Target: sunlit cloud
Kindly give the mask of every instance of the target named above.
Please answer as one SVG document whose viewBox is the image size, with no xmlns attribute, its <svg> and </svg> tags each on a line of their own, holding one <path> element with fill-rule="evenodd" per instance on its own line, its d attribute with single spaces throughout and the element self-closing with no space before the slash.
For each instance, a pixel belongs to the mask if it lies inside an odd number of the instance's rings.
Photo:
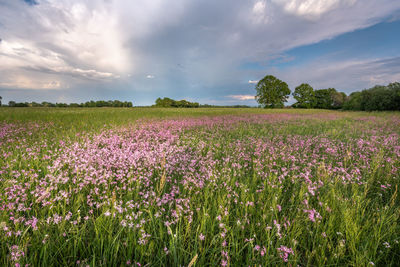
<svg viewBox="0 0 400 267">
<path fill-rule="evenodd" d="M 256 84 L 260 81 L 256 80 L 249 80 L 248 83 L 251 84 Z"/>
<path fill-rule="evenodd" d="M 357 0 L 271 0 L 278 4 L 283 6 L 286 12 L 300 16 L 311 19 L 317 19 L 322 15 L 330 11 L 343 7 L 349 8 L 357 2 Z"/>
<path fill-rule="evenodd" d="M 243 101 L 246 100 L 254 100 L 255 98 L 255 96 L 251 95 L 230 95 L 227 97 L 234 99 Z"/>
<path fill-rule="evenodd" d="M 47 81 L 30 79 L 29 77 L 21 75 L 17 76 L 13 76 L 12 79 L 8 79 L 4 81 L 0 81 L 0 87 L 7 88 L 28 89 L 58 89 L 62 87 L 62 83 L 59 81 Z"/>
</svg>

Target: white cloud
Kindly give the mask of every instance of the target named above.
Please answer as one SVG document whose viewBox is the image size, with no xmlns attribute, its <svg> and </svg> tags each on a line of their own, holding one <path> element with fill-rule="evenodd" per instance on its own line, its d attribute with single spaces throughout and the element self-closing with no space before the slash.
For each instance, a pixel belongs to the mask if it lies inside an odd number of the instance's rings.
<svg viewBox="0 0 400 267">
<path fill-rule="evenodd" d="M 256 84 L 260 81 L 258 80 L 249 80 L 248 83 L 251 84 Z"/>
<path fill-rule="evenodd" d="M 269 22 L 271 18 L 269 14 L 268 15 L 268 11 L 266 8 L 266 2 L 263 0 L 259 0 L 261 1 L 256 1 L 252 9 L 253 21 L 253 22 L 258 24 L 260 23 L 265 24 Z"/>
<path fill-rule="evenodd" d="M 0 83 L 0 87 L 14 89 L 12 88 L 23 89 L 58 89 L 62 87 L 63 87 L 63 85 L 61 81 L 53 80 L 49 80 L 31 79 L 30 77 L 23 75 L 13 75 L 7 79 L 3 79 Z"/>
<path fill-rule="evenodd" d="M 313 81 L 309 84 L 315 89 L 317 89 L 333 87 L 340 91 L 349 93 L 355 90 L 359 90 L 372 87 L 377 84 L 385 85 L 395 81 L 400 81 L 400 57 L 396 57 L 392 58 L 365 60 L 348 60 L 328 62 L 321 60 L 299 67 L 288 68 L 285 72 L 277 71 L 274 74 L 287 81 L 291 88 L 293 88 L 302 83 Z"/>
<path fill-rule="evenodd" d="M 119 78 L 120 76 L 116 74 L 108 72 L 104 72 L 92 69 L 83 69 L 71 66 L 64 58 L 62 54 L 53 51 L 49 49 L 39 47 L 27 40 L 21 40 L 7 41 L 5 40 L 0 43 L 0 62 L 1 60 L 0 70 L 4 75 L 2 75 L 2 81 L 0 85 L 5 88 L 42 89 L 57 89 L 63 87 L 67 87 L 69 82 L 60 82 L 60 80 L 65 80 L 65 75 L 72 76 L 77 79 L 108 80 Z M 55 77 L 55 75 L 61 75 L 64 77 Z"/>
<path fill-rule="evenodd" d="M 234 99 L 243 101 L 246 100 L 254 100 L 255 98 L 255 96 L 251 95 L 230 95 L 227 97 Z"/>
<path fill-rule="evenodd" d="M 132 66 L 131 65 L 129 50 L 124 46 L 125 36 L 119 23 L 118 19 L 118 15 L 114 13 L 111 6 L 109 10 L 106 5 L 97 5 L 94 9 L 89 8 L 82 4 L 73 4 L 64 6 L 58 9 L 67 17 L 70 22 L 67 29 L 63 30 L 58 30 L 53 33 L 54 42 L 60 48 L 68 52 L 75 57 L 75 59 L 83 65 L 87 65 L 91 68 L 121 73 L 129 71 Z"/>
<path fill-rule="evenodd" d="M 156 77 L 154 75 L 150 75 L 150 74 L 145 77 L 148 79 L 153 79 Z"/>
<path fill-rule="evenodd" d="M 4 39 L 0 42 L 0 58 L 1 64 L 0 69 L 3 73 L 14 74 L 18 81 L 7 83 L 8 88 L 14 83 L 16 88 L 30 88 L 34 89 L 51 88 L 58 88 L 66 83 L 42 83 L 35 77 L 38 72 L 42 73 L 41 78 L 47 80 L 53 79 L 54 74 L 73 76 L 77 79 L 87 79 L 103 81 L 105 79 L 116 79 L 131 69 L 129 51 L 124 45 L 124 37 L 119 24 L 117 15 L 105 5 L 99 5 L 92 7 L 67 1 L 47 1 L 30 7 L 20 3 L 10 4 L 9 9 L 0 10 L 0 15 L 4 18 L 0 22 L 8 26 L 0 33 Z M 22 18 L 19 24 L 14 22 L 14 17 Z M 21 17 L 16 13 L 22 13 Z M 3 87 L 7 86 L 3 82 Z"/>
<path fill-rule="evenodd" d="M 101 79 L 118 78 L 121 76 L 112 73 L 106 72 L 102 72 L 91 69 L 84 70 L 79 68 L 61 67 L 62 68 L 58 68 L 50 69 L 50 71 L 54 71 L 56 73 L 73 75 L 74 76 L 80 76 L 91 79 Z"/>
<path fill-rule="evenodd" d="M 285 11 L 289 13 L 297 15 L 303 17 L 312 19 L 318 18 L 323 14 L 341 7 L 350 7 L 355 4 L 358 0 L 273 0 L 273 2 L 283 6 Z"/>
</svg>

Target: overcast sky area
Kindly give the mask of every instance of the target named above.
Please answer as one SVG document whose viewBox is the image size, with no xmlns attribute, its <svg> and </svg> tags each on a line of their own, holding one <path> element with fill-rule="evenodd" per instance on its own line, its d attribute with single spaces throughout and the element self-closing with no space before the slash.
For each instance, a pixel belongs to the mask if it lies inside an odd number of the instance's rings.
<svg viewBox="0 0 400 267">
<path fill-rule="evenodd" d="M 166 97 L 219 105 L 231 105 L 236 104 L 255 105 L 255 83 L 266 75 L 271 74 L 288 83 L 291 90 L 305 81 L 316 89 L 333 87 L 346 93 L 400 80 L 400 0 L 268 0 L 264 1 L 214 0 L 98 0 L 84 1 L 62 0 L 0 0 L 0 95 L 5 103 L 11 100 L 19 102 L 84 102 L 90 100 L 106 100 L 115 99 L 132 102 L 136 105 L 152 105 L 157 97 Z"/>
</svg>

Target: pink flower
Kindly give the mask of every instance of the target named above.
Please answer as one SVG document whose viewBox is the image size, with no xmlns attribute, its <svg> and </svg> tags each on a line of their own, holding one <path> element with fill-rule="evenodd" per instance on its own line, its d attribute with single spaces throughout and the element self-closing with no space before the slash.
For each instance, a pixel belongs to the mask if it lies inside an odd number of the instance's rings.
<svg viewBox="0 0 400 267">
<path fill-rule="evenodd" d="M 285 246 L 283 246 L 281 245 L 278 249 L 277 247 L 278 253 L 279 251 L 280 257 L 284 260 L 282 261 L 286 262 L 288 261 L 288 257 L 290 254 L 294 255 L 294 253 L 292 249 Z"/>
<path fill-rule="evenodd" d="M 321 219 L 322 218 L 320 214 L 316 211 L 314 210 L 316 209 L 311 209 L 313 210 L 304 210 L 305 213 L 308 213 L 308 216 L 311 221 L 314 222 L 316 221 L 316 217 L 317 218 Z"/>
</svg>

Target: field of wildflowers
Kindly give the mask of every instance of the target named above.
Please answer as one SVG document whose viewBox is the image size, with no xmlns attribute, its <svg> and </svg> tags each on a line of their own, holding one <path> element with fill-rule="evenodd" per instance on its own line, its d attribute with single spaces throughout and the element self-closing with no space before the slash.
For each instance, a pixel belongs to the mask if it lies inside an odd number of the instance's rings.
<svg viewBox="0 0 400 267">
<path fill-rule="evenodd" d="M 345 112 L 284 110 L 277 111 L 251 110 L 214 110 L 186 111 L 155 109 L 132 111 L 107 109 L 46 111 L 1 109 L 0 115 L 0 266 L 7 266 L 287 266 L 396 266 L 400 260 L 400 198 L 398 190 L 400 178 L 400 113 L 349 113 Z"/>
</svg>

